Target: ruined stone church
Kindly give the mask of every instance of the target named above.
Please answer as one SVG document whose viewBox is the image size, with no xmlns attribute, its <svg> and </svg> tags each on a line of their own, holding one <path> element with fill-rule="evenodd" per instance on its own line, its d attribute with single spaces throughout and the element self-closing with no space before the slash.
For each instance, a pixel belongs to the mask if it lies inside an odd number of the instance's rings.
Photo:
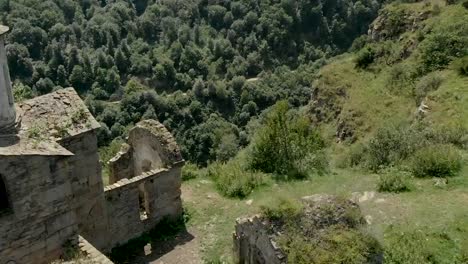
<svg viewBox="0 0 468 264">
<path fill-rule="evenodd" d="M 110 162 L 109 185 L 104 186 L 97 144 L 97 131 L 100 126 L 73 88 L 64 89 L 16 104 L 13 97 L 4 44 L 4 34 L 8 31 L 7 27 L 0 26 L 0 212 L 0 264 L 36 264 L 49 263 L 63 255 L 64 245 L 73 246 L 85 241 L 99 251 L 106 252 L 152 229 L 165 217 L 176 218 L 182 214 L 181 191 L 181 169 L 184 162 L 174 138 L 162 124 L 153 120 L 142 121 L 133 128 L 121 150 Z M 103 258 L 102 263 L 108 263 Z"/>
</svg>

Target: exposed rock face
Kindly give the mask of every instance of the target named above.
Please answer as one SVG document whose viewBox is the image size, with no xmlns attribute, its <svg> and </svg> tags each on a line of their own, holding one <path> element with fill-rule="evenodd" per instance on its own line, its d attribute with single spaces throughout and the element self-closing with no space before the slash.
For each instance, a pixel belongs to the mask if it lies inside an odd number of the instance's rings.
<svg viewBox="0 0 468 264">
<path fill-rule="evenodd" d="M 423 21 L 430 17 L 431 13 L 430 11 L 426 11 L 418 13 L 409 11 L 405 9 L 388 8 L 383 10 L 370 26 L 368 33 L 372 40 L 377 41 L 382 41 L 392 39 L 397 39 L 402 33 L 407 32 L 414 32 L 422 26 L 421 21 Z"/>
</svg>

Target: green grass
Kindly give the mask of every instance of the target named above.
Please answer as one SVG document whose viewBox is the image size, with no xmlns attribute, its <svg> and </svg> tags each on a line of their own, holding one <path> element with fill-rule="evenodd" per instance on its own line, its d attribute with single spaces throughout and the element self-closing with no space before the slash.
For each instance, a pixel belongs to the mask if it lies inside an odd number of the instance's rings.
<svg viewBox="0 0 468 264">
<path fill-rule="evenodd" d="M 314 178 L 308 181 L 302 181 L 282 182 L 268 186 L 264 186 L 256 190 L 243 200 L 224 198 L 217 193 L 214 183 L 203 177 L 184 182 L 183 189 L 184 205 L 191 213 L 192 218 L 188 225 L 189 229 L 195 229 L 201 240 L 202 254 L 207 261 L 221 260 L 232 263 L 232 233 L 234 229 L 236 218 L 255 214 L 261 212 L 260 206 L 273 203 L 278 196 L 298 199 L 304 196 L 323 193 L 343 195 L 350 197 L 357 191 L 361 196 L 366 192 L 375 192 L 375 197 L 361 203 L 363 213 L 371 223 L 367 230 L 385 245 L 384 235 L 390 226 L 399 231 L 413 231 L 423 227 L 434 232 L 448 232 L 460 246 L 468 249 L 468 184 L 468 168 L 464 171 L 458 177 L 450 178 L 446 187 L 442 188 L 434 186 L 432 179 L 415 179 L 412 191 L 398 194 L 377 193 L 378 175 L 370 174 L 357 170 L 338 170 L 329 175 Z M 253 200 L 251 205 L 246 204 L 248 200 Z"/>
</svg>

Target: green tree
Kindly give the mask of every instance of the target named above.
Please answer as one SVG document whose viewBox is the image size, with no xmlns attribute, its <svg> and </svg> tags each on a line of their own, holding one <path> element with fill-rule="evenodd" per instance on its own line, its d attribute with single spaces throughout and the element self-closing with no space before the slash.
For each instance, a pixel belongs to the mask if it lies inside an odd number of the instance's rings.
<svg viewBox="0 0 468 264">
<path fill-rule="evenodd" d="M 303 168 L 303 163 L 311 162 L 304 160 L 318 152 L 325 145 L 319 134 L 313 130 L 309 121 L 302 117 L 288 117 L 289 107 L 287 101 L 280 101 L 271 110 L 266 118 L 264 127 L 260 129 L 254 140 L 250 162 L 251 169 L 259 170 L 268 173 L 275 173 L 282 177 L 289 178 L 287 177 L 301 178 L 305 177 L 311 172 Z"/>
</svg>

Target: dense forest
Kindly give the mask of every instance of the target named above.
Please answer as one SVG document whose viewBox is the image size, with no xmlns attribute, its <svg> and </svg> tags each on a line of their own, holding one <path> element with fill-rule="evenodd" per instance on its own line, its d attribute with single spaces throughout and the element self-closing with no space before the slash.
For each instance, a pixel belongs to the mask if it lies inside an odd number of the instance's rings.
<svg viewBox="0 0 468 264">
<path fill-rule="evenodd" d="M 143 119 L 157 119 L 173 132 L 187 162 L 182 170 L 185 216 L 201 241 L 200 250 L 206 263 L 232 263 L 232 231 L 235 220 L 244 215 L 259 213 L 292 220 L 297 218 L 295 201 L 320 192 L 354 199 L 363 209 L 362 229 L 373 238 L 365 242 L 361 233 L 336 225 L 316 239 L 304 238 L 304 229 L 297 229 L 281 244 L 292 263 L 366 263 L 376 251 L 385 263 L 411 264 L 418 263 L 468 263 L 468 165 L 468 4 L 468 0 L 81 0 L 0 0 L 1 23 L 11 27 L 6 46 L 15 99 L 20 101 L 71 86 L 76 89 L 102 127 L 98 134 L 103 165 L 118 151 L 130 128 Z M 120 261 L 114 256 L 115 263 L 132 263 L 126 250 L 134 250 L 130 242 Z"/>
<path fill-rule="evenodd" d="M 287 99 L 293 107 L 308 104 L 312 89 L 311 74 L 329 58 L 348 49 L 356 37 L 366 32 L 370 23 L 376 16 L 381 4 L 379 0 L 323 0 L 319 1 L 267 0 L 177 0 L 81 0 L 1 0 L 0 5 L 2 23 L 12 28 L 7 40 L 7 54 L 17 100 L 26 99 L 68 86 L 74 87 L 86 101 L 89 107 L 103 127 L 98 138 L 102 147 L 124 136 L 129 127 L 142 119 L 156 118 L 172 131 L 181 145 L 185 158 L 202 166 L 213 160 L 226 160 L 235 155 L 239 148 L 248 144 L 259 114 L 279 100 Z"/>
</svg>

